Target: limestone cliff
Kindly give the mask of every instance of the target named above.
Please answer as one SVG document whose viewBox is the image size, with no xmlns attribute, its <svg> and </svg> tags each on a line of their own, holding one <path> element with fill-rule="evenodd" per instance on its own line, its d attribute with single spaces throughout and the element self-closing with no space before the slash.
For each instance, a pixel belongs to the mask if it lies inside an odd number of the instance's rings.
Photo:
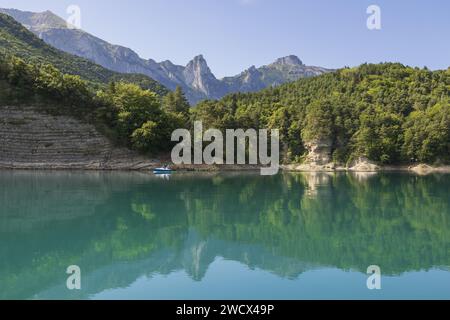
<svg viewBox="0 0 450 320">
<path fill-rule="evenodd" d="M 330 163 L 331 161 L 332 142 L 328 140 L 315 140 L 309 142 L 305 144 L 308 149 L 308 155 L 306 161 L 307 163 L 315 165 L 325 165 Z"/>
</svg>

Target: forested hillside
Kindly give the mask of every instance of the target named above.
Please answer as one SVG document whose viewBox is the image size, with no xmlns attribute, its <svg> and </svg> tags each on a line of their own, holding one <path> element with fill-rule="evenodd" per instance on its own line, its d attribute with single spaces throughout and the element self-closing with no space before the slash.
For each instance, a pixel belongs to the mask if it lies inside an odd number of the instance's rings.
<svg viewBox="0 0 450 320">
<path fill-rule="evenodd" d="M 446 163 L 450 162 L 450 69 L 433 72 L 427 69 L 411 68 L 395 63 L 366 64 L 356 68 L 347 68 L 331 73 L 264 90 L 258 93 L 230 95 L 219 101 L 207 101 L 199 104 L 194 111 L 194 119 L 204 120 L 204 127 L 229 128 L 280 128 L 284 162 L 301 162 L 308 151 L 307 145 L 313 142 L 329 143 L 331 150 L 331 156 L 334 162 L 346 164 L 361 156 L 383 164 L 394 164 L 415 162 Z"/>
<path fill-rule="evenodd" d="M 140 85 L 143 89 L 149 89 L 157 93 L 163 95 L 169 91 L 156 81 L 147 76 L 139 74 L 122 74 L 107 69 L 88 60 L 61 51 L 48 45 L 8 15 L 0 13 L 0 53 L 12 55 L 22 58 L 26 62 L 34 64 L 51 64 L 64 73 L 74 75 L 78 75 L 85 80 L 90 81 L 94 85 L 102 86 L 112 81 L 121 81 L 133 83 Z"/>
<path fill-rule="evenodd" d="M 175 128 L 187 125 L 189 106 L 182 92 L 178 90 L 172 93 L 151 78 L 143 75 L 116 73 L 83 59 L 62 52 L 49 46 L 7 15 L 0 14 L 0 104 L 8 106 L 34 106 L 43 111 L 61 115 L 73 116 L 93 124 L 111 139 L 117 143 L 145 153 L 149 152 L 156 153 L 171 150 L 170 135 Z"/>
<path fill-rule="evenodd" d="M 149 90 L 145 90 L 135 84 L 120 82 L 110 82 L 108 86 L 98 91 L 93 90 L 91 83 L 84 80 L 78 76 L 65 74 L 50 64 L 30 64 L 17 57 L 0 54 L 0 105 L 11 106 L 34 106 L 42 111 L 62 115 L 72 116 L 96 125 L 100 130 L 110 138 L 120 144 L 142 152 L 160 152 L 169 151 L 171 147 L 170 138 L 171 132 L 177 128 L 188 126 L 189 112 L 189 105 L 180 89 L 169 93 L 163 98 Z"/>
</svg>

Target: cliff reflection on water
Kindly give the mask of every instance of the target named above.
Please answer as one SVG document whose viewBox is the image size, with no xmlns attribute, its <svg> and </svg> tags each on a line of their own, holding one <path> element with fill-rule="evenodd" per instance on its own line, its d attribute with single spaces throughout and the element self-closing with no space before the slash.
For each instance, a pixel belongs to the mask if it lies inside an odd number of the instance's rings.
<svg viewBox="0 0 450 320">
<path fill-rule="evenodd" d="M 296 279 L 306 271 L 326 267 L 365 272 L 368 265 L 379 264 L 385 274 L 398 275 L 407 272 L 439 268 L 447 270 L 450 265 L 450 180 L 448 175 L 419 176 L 395 173 L 367 176 L 347 174 L 282 174 L 272 177 L 262 177 L 256 174 L 175 174 L 168 180 L 141 173 L 2 171 L 0 178 L 0 298 L 39 298 L 44 292 L 65 286 L 67 265 L 80 265 L 87 280 L 78 299 L 113 288 L 125 288 L 142 276 L 167 275 L 181 270 L 197 281 L 202 281 L 211 263 L 218 257 L 242 263 L 250 269 L 263 269 L 283 279 Z"/>
</svg>

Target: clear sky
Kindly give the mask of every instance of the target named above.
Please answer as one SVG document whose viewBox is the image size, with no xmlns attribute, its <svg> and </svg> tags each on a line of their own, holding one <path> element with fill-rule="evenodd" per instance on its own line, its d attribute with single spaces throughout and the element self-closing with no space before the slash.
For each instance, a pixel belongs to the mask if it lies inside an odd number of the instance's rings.
<svg viewBox="0 0 450 320">
<path fill-rule="evenodd" d="M 270 63 L 279 57 L 295 53 L 305 64 L 336 68 L 346 66 L 355 66 L 365 62 L 377 62 L 392 61 L 420 67 L 426 66 L 432 69 L 442 69 L 450 66 L 450 0 L 245 0 L 32 0 L 0 0 L 0 7 L 34 11 L 50 10 L 63 17 L 67 17 L 66 8 L 73 3 L 81 8 L 83 29 L 107 41 L 132 48 L 143 58 L 151 58 L 159 61 L 168 59 L 175 63 L 184 65 L 196 55 L 203 54 L 213 72 L 218 77 L 237 74 L 252 65 L 258 66 Z M 369 30 L 366 25 L 367 17 L 366 8 L 373 3 L 381 8 L 381 30 Z"/>
</svg>

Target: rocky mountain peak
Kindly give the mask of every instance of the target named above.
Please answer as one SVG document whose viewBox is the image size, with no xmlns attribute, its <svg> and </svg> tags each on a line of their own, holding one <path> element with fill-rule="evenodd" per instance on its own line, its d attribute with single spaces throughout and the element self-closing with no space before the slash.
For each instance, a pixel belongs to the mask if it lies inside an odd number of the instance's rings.
<svg viewBox="0 0 450 320">
<path fill-rule="evenodd" d="M 193 60 L 189 62 L 185 69 L 183 73 L 187 84 L 193 88 L 207 95 L 209 95 L 211 89 L 210 87 L 215 85 L 218 80 L 215 77 L 208 66 L 206 61 L 202 55 L 197 55 Z"/>
<path fill-rule="evenodd" d="M 58 28 L 67 28 L 67 24 L 65 20 L 61 18 L 52 12 L 48 10 L 43 12 L 36 13 L 34 12 L 22 11 L 14 9 L 4 9 L 0 8 L 0 12 L 11 16 L 20 22 L 29 29 L 33 31 L 38 31 L 51 29 Z"/>
<path fill-rule="evenodd" d="M 261 73 L 254 65 L 242 73 L 243 77 L 243 82 L 249 83 L 250 82 L 254 81 L 258 81 L 261 76 Z"/>
<path fill-rule="evenodd" d="M 204 73 L 211 73 L 210 69 L 203 55 L 197 55 L 190 61 L 186 67 L 186 69 L 193 69 L 199 72 Z"/>
<path fill-rule="evenodd" d="M 276 60 L 275 65 L 284 65 L 299 66 L 303 65 L 303 63 L 297 56 L 293 55 L 288 55 L 290 56 L 283 57 Z"/>
<path fill-rule="evenodd" d="M 247 92 L 256 91 L 260 89 L 265 87 L 261 79 L 263 75 L 262 74 L 255 66 L 253 66 L 248 69 L 242 73 L 241 83 L 240 86 L 239 91 Z"/>
<path fill-rule="evenodd" d="M 176 66 L 169 60 L 165 60 L 161 62 L 160 63 L 160 64 L 166 66 L 171 66 L 169 67 Z M 150 60 L 154 61 L 151 59 L 150 59 Z"/>
<path fill-rule="evenodd" d="M 191 74 L 197 77 L 204 76 L 215 78 L 215 77 L 212 73 L 206 61 L 203 56 L 204 55 L 199 55 L 195 57 L 187 64 L 187 65 L 185 69 L 185 74 L 187 75 Z"/>
</svg>

